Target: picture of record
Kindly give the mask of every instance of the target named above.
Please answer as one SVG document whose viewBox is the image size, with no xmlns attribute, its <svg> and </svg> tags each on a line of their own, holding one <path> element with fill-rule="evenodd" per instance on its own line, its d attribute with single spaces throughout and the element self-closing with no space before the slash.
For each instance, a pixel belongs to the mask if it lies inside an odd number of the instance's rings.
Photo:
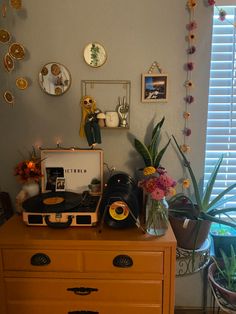
<svg viewBox="0 0 236 314">
<path fill-rule="evenodd" d="M 5 43 L 9 42 L 11 38 L 11 37 L 10 33 L 6 30 L 4 29 L 0 29 L 0 42 Z"/>
<path fill-rule="evenodd" d="M 25 50 L 23 46 L 21 44 L 17 43 L 12 43 L 9 48 L 9 54 L 15 59 L 19 60 L 24 59 L 25 54 Z"/>
<path fill-rule="evenodd" d="M 5 69 L 9 72 L 13 70 L 14 68 L 14 62 L 10 55 L 8 54 L 10 53 L 6 53 L 4 57 L 4 65 Z"/>
<path fill-rule="evenodd" d="M 5 91 L 3 95 L 4 98 L 7 103 L 12 104 L 14 103 L 14 97 L 10 91 Z"/>
<path fill-rule="evenodd" d="M 22 77 L 18 78 L 16 80 L 16 85 L 19 89 L 24 90 L 28 87 L 28 83 L 27 79 L 26 79 Z"/>
<path fill-rule="evenodd" d="M 22 1 L 20 0 L 10 0 L 10 6 L 15 9 L 21 9 L 22 7 Z"/>
</svg>

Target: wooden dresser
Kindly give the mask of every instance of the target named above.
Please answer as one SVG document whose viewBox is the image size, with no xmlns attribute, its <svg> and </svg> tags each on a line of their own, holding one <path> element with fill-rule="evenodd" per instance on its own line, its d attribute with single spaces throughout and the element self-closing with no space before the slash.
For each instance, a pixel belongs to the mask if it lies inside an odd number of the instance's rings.
<svg viewBox="0 0 236 314">
<path fill-rule="evenodd" d="M 103 314 L 174 314 L 175 265 L 176 243 L 175 238 L 170 227 L 165 236 L 158 238 L 142 233 L 141 229 L 135 228 L 124 230 L 119 230 L 104 228 L 100 234 L 96 228 L 90 227 L 71 227 L 67 229 L 51 229 L 47 227 L 31 227 L 24 225 L 20 216 L 14 216 L 0 227 L 0 314 L 7 314 Z"/>
</svg>

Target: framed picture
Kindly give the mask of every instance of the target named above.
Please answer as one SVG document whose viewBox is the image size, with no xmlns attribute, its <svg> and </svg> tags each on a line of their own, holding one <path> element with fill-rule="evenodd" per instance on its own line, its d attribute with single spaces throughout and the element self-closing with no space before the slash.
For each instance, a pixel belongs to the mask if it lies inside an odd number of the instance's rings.
<svg viewBox="0 0 236 314">
<path fill-rule="evenodd" d="M 168 84 L 167 75 L 165 74 L 154 74 L 150 73 L 152 74 L 143 74 L 142 77 L 142 102 L 150 102 L 148 103 L 155 102 L 167 102 L 168 88 Z"/>
<path fill-rule="evenodd" d="M 59 190 L 59 192 L 61 191 L 65 191 L 65 178 L 63 177 L 57 177 L 56 180 L 56 189 L 57 193 Z"/>
</svg>

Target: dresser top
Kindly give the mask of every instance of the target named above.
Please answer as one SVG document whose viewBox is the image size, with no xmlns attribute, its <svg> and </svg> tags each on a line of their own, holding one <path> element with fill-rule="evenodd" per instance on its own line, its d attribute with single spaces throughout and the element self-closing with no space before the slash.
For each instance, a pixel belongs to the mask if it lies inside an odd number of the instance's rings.
<svg viewBox="0 0 236 314">
<path fill-rule="evenodd" d="M 28 247 L 36 247 L 71 248 L 80 246 L 84 248 L 94 246 L 101 245 L 105 248 L 108 246 L 120 247 L 124 248 L 127 246 L 131 249 L 137 249 L 148 248 L 152 249 L 163 247 L 163 248 L 172 246 L 176 248 L 176 241 L 173 233 L 171 227 L 169 227 L 165 235 L 161 237 L 152 236 L 148 234 L 144 234 L 140 228 L 135 227 L 127 229 L 112 229 L 104 225 L 101 232 L 98 227 L 71 227 L 64 229 L 53 229 L 48 227 L 30 226 L 25 225 L 21 216 L 15 215 L 0 227 L 0 247 L 15 247 L 19 246 Z"/>
</svg>

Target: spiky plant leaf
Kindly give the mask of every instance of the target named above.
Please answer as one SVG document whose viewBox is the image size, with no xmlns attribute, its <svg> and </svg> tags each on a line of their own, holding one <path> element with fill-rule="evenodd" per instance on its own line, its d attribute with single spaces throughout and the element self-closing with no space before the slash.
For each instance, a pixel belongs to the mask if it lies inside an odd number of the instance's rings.
<svg viewBox="0 0 236 314">
<path fill-rule="evenodd" d="M 160 151 L 156 156 L 154 159 L 154 167 L 156 167 L 156 169 L 159 165 L 163 156 L 165 153 L 170 143 L 171 139 L 169 139 L 169 140 L 162 150 L 160 150 Z"/>
<path fill-rule="evenodd" d="M 161 121 L 157 123 L 153 130 L 151 140 L 150 146 L 149 144 L 148 149 L 154 161 L 155 156 L 156 158 L 158 147 L 160 142 L 161 134 L 161 129 L 163 124 L 165 120 L 164 116 Z"/>
<path fill-rule="evenodd" d="M 145 144 L 144 144 L 140 141 L 137 139 L 134 140 L 134 145 L 138 153 L 140 154 L 144 161 L 146 167 L 151 166 L 153 165 L 153 161 L 149 151 Z"/>
<path fill-rule="evenodd" d="M 212 192 L 215 182 L 218 172 L 223 160 L 223 155 L 218 161 L 215 166 L 213 171 L 212 171 L 211 175 L 209 179 L 203 195 L 203 206 L 204 208 L 208 208 L 209 203 Z"/>
<path fill-rule="evenodd" d="M 200 193 L 196 179 L 193 171 L 191 167 L 189 162 L 182 151 L 178 143 L 177 142 L 176 138 L 172 135 L 173 138 L 178 149 L 178 150 L 182 157 L 184 162 L 184 164 L 187 168 L 188 170 L 193 184 L 194 192 L 196 200 L 198 206 L 200 211 L 203 211 L 202 201 L 201 200 Z"/>
<path fill-rule="evenodd" d="M 223 197 L 229 192 L 236 187 L 236 183 L 234 184 L 233 184 L 223 191 L 208 204 L 207 209 L 207 211 L 212 208 L 218 206 L 218 207 L 221 206 L 226 203 L 235 199 L 236 197 L 236 195 L 229 197 L 224 199 Z"/>
</svg>

